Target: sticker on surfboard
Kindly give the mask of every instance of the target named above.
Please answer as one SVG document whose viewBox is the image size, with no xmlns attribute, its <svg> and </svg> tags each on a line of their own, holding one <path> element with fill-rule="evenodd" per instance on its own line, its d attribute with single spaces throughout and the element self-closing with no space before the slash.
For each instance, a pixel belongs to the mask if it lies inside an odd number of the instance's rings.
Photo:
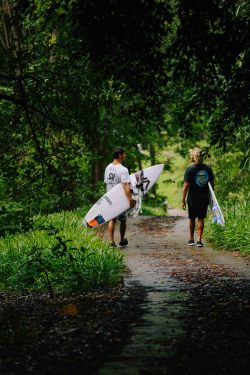
<svg viewBox="0 0 250 375">
<path fill-rule="evenodd" d="M 225 220 L 223 214 L 216 197 L 213 189 L 209 181 L 208 184 L 210 195 L 210 202 L 212 213 L 213 213 L 212 222 L 215 222 L 220 225 L 224 226 L 225 224 Z"/>
<path fill-rule="evenodd" d="M 121 183 L 119 183 L 100 198 L 92 207 L 85 216 L 83 220 L 83 225 L 90 228 L 95 228 L 109 221 L 118 216 L 122 213 L 130 209 L 130 204 L 123 187 Z M 163 169 L 164 164 L 158 164 L 134 173 L 130 175 L 131 185 L 133 192 L 134 197 L 136 201 L 136 206 L 134 210 L 132 210 L 133 216 L 137 215 L 140 209 L 141 205 L 141 200 L 144 195 L 149 191 L 159 177 Z"/>
</svg>

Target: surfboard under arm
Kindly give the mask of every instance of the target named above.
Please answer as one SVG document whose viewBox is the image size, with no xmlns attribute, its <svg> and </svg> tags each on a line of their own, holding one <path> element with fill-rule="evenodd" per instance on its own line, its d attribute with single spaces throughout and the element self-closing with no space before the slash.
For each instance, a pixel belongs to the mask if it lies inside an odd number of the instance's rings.
<svg viewBox="0 0 250 375">
<path fill-rule="evenodd" d="M 94 228 L 99 226 L 107 222 L 112 219 L 117 217 L 123 212 L 127 211 L 130 207 L 130 203 L 127 196 L 121 183 L 119 183 L 100 198 L 92 207 L 85 216 L 83 220 L 83 225 L 90 228 Z M 158 178 L 163 170 L 164 164 L 156 164 L 158 165 L 151 166 L 130 175 L 131 185 L 133 189 L 139 191 L 138 197 L 141 198 L 148 192 L 155 183 Z M 141 200 L 139 200 L 136 207 L 139 213 L 141 205 Z"/>
<path fill-rule="evenodd" d="M 225 225 L 225 220 L 223 214 L 216 197 L 213 189 L 210 182 L 208 182 L 209 191 L 210 193 L 211 209 L 213 213 L 213 216 L 212 221 L 223 226 Z"/>
</svg>

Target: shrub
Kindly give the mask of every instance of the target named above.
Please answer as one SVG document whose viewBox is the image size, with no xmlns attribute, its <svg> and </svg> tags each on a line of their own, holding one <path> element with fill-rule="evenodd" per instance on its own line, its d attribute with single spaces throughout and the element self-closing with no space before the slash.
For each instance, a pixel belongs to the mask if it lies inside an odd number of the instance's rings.
<svg viewBox="0 0 250 375">
<path fill-rule="evenodd" d="M 112 285 L 120 281 L 124 270 L 123 255 L 119 250 L 112 248 L 96 234 L 93 230 L 83 227 L 81 220 L 83 216 L 79 211 L 53 214 L 46 217 L 37 217 L 35 225 L 36 229 L 24 234 L 9 236 L 4 239 L 0 240 L 0 283 L 2 288 L 19 289 L 49 290 L 53 297 L 54 290 L 72 291 L 75 290 L 84 290 L 98 287 L 106 285 Z"/>
<path fill-rule="evenodd" d="M 208 221 L 206 229 L 206 236 L 209 241 L 218 248 L 232 250 L 236 250 L 241 252 L 250 254 L 250 234 L 249 230 L 250 224 L 250 205 L 249 201 L 243 201 L 242 203 L 230 202 L 226 205 L 222 206 L 222 210 L 225 217 L 226 222 L 225 227 L 216 224 L 212 224 L 210 220 Z"/>
</svg>

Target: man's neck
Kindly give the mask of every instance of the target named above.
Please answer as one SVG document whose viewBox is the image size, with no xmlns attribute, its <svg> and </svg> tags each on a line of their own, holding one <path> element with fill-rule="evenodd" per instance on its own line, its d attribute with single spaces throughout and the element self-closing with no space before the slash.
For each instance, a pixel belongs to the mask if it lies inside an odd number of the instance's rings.
<svg viewBox="0 0 250 375">
<path fill-rule="evenodd" d="M 114 165 L 117 165 L 122 164 L 121 160 L 117 159 L 114 159 L 113 162 Z"/>
</svg>

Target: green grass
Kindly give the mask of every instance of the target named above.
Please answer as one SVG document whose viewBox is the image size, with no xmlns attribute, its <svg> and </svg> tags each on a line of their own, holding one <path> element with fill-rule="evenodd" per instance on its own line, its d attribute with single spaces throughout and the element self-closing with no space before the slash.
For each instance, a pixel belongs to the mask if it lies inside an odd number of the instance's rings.
<svg viewBox="0 0 250 375">
<path fill-rule="evenodd" d="M 249 232 L 250 224 L 250 203 L 246 201 L 242 203 L 237 203 L 233 205 L 229 206 L 222 206 L 222 210 L 225 218 L 225 226 L 223 227 L 215 223 L 213 224 L 209 218 L 206 224 L 206 237 L 211 244 L 218 248 L 227 250 L 238 251 L 245 254 L 250 254 L 250 230 Z"/>
<path fill-rule="evenodd" d="M 160 195 L 165 195 L 169 208 L 181 207 L 182 195 L 183 178 L 185 169 L 189 161 L 179 155 L 170 151 L 165 153 L 167 159 L 170 163 L 171 170 L 167 170 L 160 176 L 158 185 L 159 185 L 158 191 Z"/>
<path fill-rule="evenodd" d="M 108 244 L 99 237 L 94 230 L 83 227 L 82 222 L 83 212 L 79 211 L 59 213 L 47 216 L 47 218 L 41 217 L 36 219 L 36 229 L 24 234 L 12 235 L 0 240 L 0 287 L 3 289 L 12 289 L 21 290 L 26 289 L 33 290 L 68 291 L 88 289 L 99 287 L 106 285 L 113 285 L 121 280 L 124 269 L 123 255 L 119 250 L 111 248 Z"/>
<path fill-rule="evenodd" d="M 157 163 L 163 163 L 166 167 L 163 171 L 156 183 L 157 189 L 157 196 L 161 197 L 163 201 L 167 203 L 168 208 L 173 208 L 180 207 L 182 198 L 181 192 L 183 183 L 183 178 L 185 169 L 188 164 L 188 159 L 183 158 L 182 156 L 174 151 L 173 148 L 168 148 L 168 149 L 161 151 L 157 155 Z M 152 205 L 145 204 L 144 209 L 148 210 L 152 208 L 152 212 L 157 212 L 161 215 L 167 212 L 159 206 L 158 210 L 154 209 L 157 207 L 152 207 Z M 147 163 L 144 167 L 150 166 Z"/>
<path fill-rule="evenodd" d="M 164 163 L 165 167 L 163 171 L 158 179 L 156 183 L 157 195 L 160 199 L 161 203 L 157 202 L 153 204 L 152 194 L 153 196 L 152 190 L 148 194 L 150 198 L 148 203 L 147 198 L 143 199 L 142 204 L 142 214 L 147 215 L 166 215 L 166 209 L 162 207 L 165 203 L 168 208 L 180 207 L 182 198 L 181 193 L 183 182 L 183 178 L 185 169 L 188 164 L 188 159 L 183 158 L 179 153 L 175 152 L 173 147 L 169 147 L 164 150 L 160 150 L 156 155 L 156 164 Z M 149 157 L 149 155 L 145 150 L 145 154 L 148 154 L 148 160 L 143 162 L 143 168 L 149 167 L 151 164 Z"/>
</svg>

